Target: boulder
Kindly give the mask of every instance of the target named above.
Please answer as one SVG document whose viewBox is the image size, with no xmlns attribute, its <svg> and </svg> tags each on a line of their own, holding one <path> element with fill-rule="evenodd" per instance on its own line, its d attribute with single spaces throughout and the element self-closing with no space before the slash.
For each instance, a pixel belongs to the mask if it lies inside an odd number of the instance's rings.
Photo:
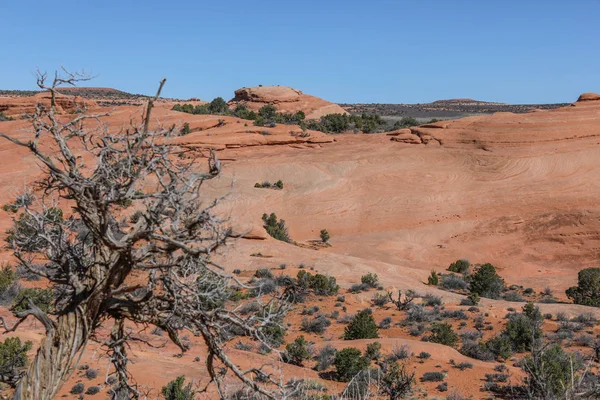
<svg viewBox="0 0 600 400">
<path fill-rule="evenodd" d="M 592 101 L 596 101 L 600 100 L 600 94 L 590 92 L 580 95 L 577 101 L 578 102 Z"/>
</svg>

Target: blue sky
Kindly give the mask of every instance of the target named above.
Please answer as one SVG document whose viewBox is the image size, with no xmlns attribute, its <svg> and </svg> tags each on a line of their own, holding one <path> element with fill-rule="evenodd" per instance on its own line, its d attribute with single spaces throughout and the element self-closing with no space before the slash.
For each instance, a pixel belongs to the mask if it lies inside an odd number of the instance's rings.
<svg viewBox="0 0 600 400">
<path fill-rule="evenodd" d="M 21 0 L 0 2 L 0 23 L 3 39 L 0 62 L 0 89 L 33 89 L 36 66 L 51 72 L 62 65 L 72 70 L 84 70 L 99 76 L 89 85 L 115 88 L 136 93 L 152 94 L 162 76 L 168 79 L 164 95 L 170 97 L 211 99 L 219 95 L 229 100 L 238 87 L 259 85 L 287 85 L 335 102 L 414 103 L 461 97 L 515 103 L 571 102 L 582 92 L 600 90 L 600 0 L 471 0 L 360 0 L 291 0 L 135 1 L 59 0 L 54 2 Z"/>
</svg>

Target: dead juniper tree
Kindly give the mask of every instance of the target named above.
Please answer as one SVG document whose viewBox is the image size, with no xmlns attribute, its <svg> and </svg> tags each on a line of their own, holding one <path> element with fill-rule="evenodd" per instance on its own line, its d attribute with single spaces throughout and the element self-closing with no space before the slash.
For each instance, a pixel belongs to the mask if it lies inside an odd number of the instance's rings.
<svg viewBox="0 0 600 400">
<path fill-rule="evenodd" d="M 279 329 L 285 302 L 272 301 L 258 312 L 244 316 L 225 306 L 233 281 L 210 256 L 232 236 L 224 221 L 217 216 L 215 208 L 221 199 L 207 199 L 203 192 L 203 183 L 220 175 L 221 163 L 212 150 L 208 156 L 208 166 L 201 169 L 197 160 L 182 156 L 182 149 L 169 143 L 174 129 L 150 128 L 151 110 L 165 82 L 163 78 L 155 98 L 150 99 L 140 124 L 120 132 L 111 132 L 98 115 L 88 115 L 84 108 L 70 117 L 58 115 L 56 101 L 60 85 L 73 85 L 86 77 L 65 72 L 55 75 L 50 85 L 46 74 L 38 74 L 38 87 L 51 93 L 50 105 L 38 105 L 32 119 L 34 132 L 27 142 L 0 132 L 1 137 L 29 150 L 41 166 L 44 177 L 34 186 L 35 200 L 17 201 L 12 205 L 15 224 L 7 240 L 21 267 L 46 279 L 55 293 L 50 313 L 45 313 L 32 298 L 13 311 L 18 320 L 11 328 L 1 321 L 6 331 L 13 331 L 30 316 L 40 321 L 47 330 L 35 358 L 17 386 L 15 399 L 47 400 L 53 398 L 74 369 L 89 340 L 104 340 L 118 382 L 111 391 L 114 399 L 139 397 L 134 380 L 127 371 L 127 342 L 134 339 L 126 328 L 126 323 L 160 327 L 183 352 L 188 348 L 179 335 L 184 329 L 202 338 L 208 350 L 206 369 L 220 396 L 224 393 L 223 381 L 228 374 L 267 398 L 285 398 L 287 389 L 279 380 L 257 368 L 242 370 L 228 357 L 223 344 L 232 331 L 269 344 L 269 333 Z M 113 324 L 109 339 L 97 339 L 95 332 L 101 324 Z"/>
</svg>

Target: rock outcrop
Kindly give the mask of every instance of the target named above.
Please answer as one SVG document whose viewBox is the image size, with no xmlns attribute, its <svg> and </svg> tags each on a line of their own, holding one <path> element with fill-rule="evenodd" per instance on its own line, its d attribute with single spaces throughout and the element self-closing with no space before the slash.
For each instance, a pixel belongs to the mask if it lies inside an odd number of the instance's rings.
<svg viewBox="0 0 600 400">
<path fill-rule="evenodd" d="M 299 111 L 303 111 L 308 119 L 318 119 L 324 115 L 336 113 L 347 114 L 347 112 L 340 106 L 317 97 L 305 94 L 301 91 L 290 87 L 280 86 L 261 86 L 257 87 L 242 88 L 235 91 L 235 97 L 228 103 L 233 106 L 241 103 L 246 104 L 249 109 L 257 111 L 263 106 L 269 104 L 274 105 L 279 112 L 290 113 L 295 113 Z"/>
<path fill-rule="evenodd" d="M 596 101 L 600 100 L 600 94 L 590 92 L 580 95 L 577 101 L 578 102 L 592 101 Z"/>
<path fill-rule="evenodd" d="M 42 104 L 46 106 L 50 106 L 51 96 L 49 92 L 42 92 L 32 96 L 14 97 L 0 97 L 0 112 L 7 116 L 15 118 L 20 118 L 27 114 L 31 114 L 35 113 L 38 104 Z M 85 100 L 79 96 L 74 96 L 57 94 L 56 99 L 56 109 L 58 114 L 67 114 L 77 112 L 85 107 L 89 110 L 93 110 L 98 107 L 97 102 L 90 100 Z"/>
</svg>

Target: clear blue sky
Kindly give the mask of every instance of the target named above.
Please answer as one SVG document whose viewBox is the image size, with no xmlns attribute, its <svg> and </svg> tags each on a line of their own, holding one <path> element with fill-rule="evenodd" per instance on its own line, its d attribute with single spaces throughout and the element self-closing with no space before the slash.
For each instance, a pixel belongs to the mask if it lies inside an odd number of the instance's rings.
<svg viewBox="0 0 600 400">
<path fill-rule="evenodd" d="M 413 103 L 460 97 L 515 103 L 569 102 L 585 91 L 600 91 L 600 0 L 387 0 L 294 0 L 130 1 L 67 0 L 49 1 L 7 0 L 0 3 L 0 24 L 3 39 L 0 62 L 0 89 L 33 89 L 36 66 L 51 72 L 62 65 L 72 70 L 83 69 L 99 76 L 89 85 L 111 87 L 135 93 L 152 94 L 163 75 L 168 79 L 164 95 L 170 97 L 211 99 L 220 95 L 228 100 L 238 87 L 259 85 L 288 85 L 335 102 Z"/>
</svg>

